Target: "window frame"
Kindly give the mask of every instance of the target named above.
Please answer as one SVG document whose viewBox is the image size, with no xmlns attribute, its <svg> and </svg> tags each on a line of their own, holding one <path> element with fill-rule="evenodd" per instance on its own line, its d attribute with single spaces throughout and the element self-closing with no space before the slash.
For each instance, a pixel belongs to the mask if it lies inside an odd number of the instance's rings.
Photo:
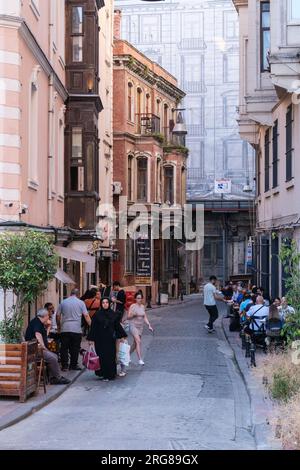
<svg viewBox="0 0 300 470">
<path fill-rule="evenodd" d="M 270 129 L 267 129 L 265 133 L 264 146 L 264 192 L 268 192 L 270 189 Z"/>
<path fill-rule="evenodd" d="M 145 156 L 140 156 L 136 158 L 137 162 L 136 164 L 137 172 L 137 195 L 136 193 L 137 198 L 137 202 L 148 202 L 148 158 Z M 140 178 L 140 172 L 143 171 L 146 175 L 145 181 L 145 185 L 141 185 L 142 178 Z M 144 193 L 145 191 L 145 198 L 140 197 L 140 191 L 141 186 L 145 187 Z M 142 169 L 138 167 L 141 162 L 145 162 L 146 164 L 145 168 Z"/>
<path fill-rule="evenodd" d="M 294 157 L 293 159 L 294 154 L 293 139 L 293 127 L 294 117 L 293 106 L 292 104 L 288 106 L 286 114 L 286 150 L 285 154 L 286 158 L 286 182 L 287 182 L 291 181 L 294 177 L 293 164 Z M 290 115 L 290 120 L 289 118 Z"/>
<path fill-rule="evenodd" d="M 265 69 L 265 61 L 268 57 L 264 57 L 264 45 L 265 43 L 264 38 L 264 34 L 265 32 L 269 32 L 269 36 L 271 34 L 271 30 L 270 25 L 267 27 L 263 27 L 263 14 L 266 13 L 263 9 L 263 6 L 267 4 L 269 5 L 269 9 L 268 13 L 270 18 L 270 0 L 266 1 L 260 2 L 260 65 L 261 73 L 270 72 L 270 68 L 269 64 Z"/>
<path fill-rule="evenodd" d="M 84 21 L 84 5 L 72 5 L 71 9 L 71 13 L 70 17 L 71 25 L 70 32 L 71 30 L 70 38 L 71 36 L 71 45 L 72 63 L 75 64 L 79 64 L 84 62 L 84 38 L 85 34 Z M 73 11 L 76 7 L 76 9 L 81 8 L 82 10 L 82 31 L 78 33 L 73 32 Z M 81 39 L 82 43 L 81 52 L 81 60 L 74 60 L 74 39 L 77 38 Z"/>
<path fill-rule="evenodd" d="M 278 155 L 278 139 L 279 135 L 278 130 L 278 120 L 276 120 L 273 125 L 272 134 L 272 185 L 273 189 L 277 187 L 278 187 L 279 183 L 278 178 L 278 164 L 279 160 Z"/>
<path fill-rule="evenodd" d="M 164 180 L 164 192 L 163 196 L 164 200 L 164 203 L 170 202 L 171 205 L 174 205 L 175 201 L 175 169 L 173 165 L 164 165 L 164 172 L 163 176 Z M 167 170 L 172 170 L 172 177 L 171 175 L 167 175 Z M 170 190 L 170 197 L 168 197 L 169 193 Z"/>
</svg>

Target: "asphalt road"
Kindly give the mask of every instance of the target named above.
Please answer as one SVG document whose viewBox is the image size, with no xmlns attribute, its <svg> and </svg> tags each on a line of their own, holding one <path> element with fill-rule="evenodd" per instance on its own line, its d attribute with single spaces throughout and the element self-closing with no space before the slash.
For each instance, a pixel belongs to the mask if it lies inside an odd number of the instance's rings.
<svg viewBox="0 0 300 470">
<path fill-rule="evenodd" d="M 129 368 L 127 376 L 108 383 L 101 382 L 88 370 L 57 400 L 23 421 L 0 432 L 0 449 L 52 449 L 118 450 L 131 449 L 154 450 L 255 449 L 255 443 L 251 432 L 250 409 L 249 399 L 220 326 L 215 334 L 208 334 L 204 327 L 208 317 L 199 299 L 185 304 L 153 310 L 149 315 L 155 330 L 154 336 L 145 330 L 143 343 L 145 366 L 137 366 L 137 357 L 133 355 L 133 363 Z"/>
</svg>

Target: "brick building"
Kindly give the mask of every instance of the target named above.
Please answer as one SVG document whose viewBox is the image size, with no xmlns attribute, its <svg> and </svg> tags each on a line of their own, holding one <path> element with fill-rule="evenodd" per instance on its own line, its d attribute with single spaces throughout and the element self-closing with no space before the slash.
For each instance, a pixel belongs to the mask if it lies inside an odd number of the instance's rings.
<svg viewBox="0 0 300 470">
<path fill-rule="evenodd" d="M 144 204 L 149 211 L 153 203 L 162 212 L 176 209 L 180 210 L 185 202 L 187 148 L 175 144 L 172 132 L 176 121 L 179 104 L 184 94 L 177 86 L 177 80 L 160 66 L 149 59 L 126 41 L 120 40 L 120 30 L 121 12 L 115 11 L 114 70 L 114 103 L 113 126 L 114 132 L 113 175 L 115 191 L 114 202 L 115 208 L 119 210 L 119 196 L 126 196 L 128 210 L 136 203 Z M 122 241 L 117 233 L 117 248 L 119 255 L 113 266 L 114 279 L 121 279 L 123 286 L 139 286 L 146 291 L 147 297 L 151 295 L 153 302 L 162 291 L 172 296 L 178 295 L 180 272 L 184 267 L 181 261 L 182 242 L 174 239 L 172 234 L 175 227 L 171 227 L 171 238 L 152 240 L 151 231 L 149 226 L 149 239 L 146 244 L 128 237 Z M 140 249 L 147 251 L 148 260 L 144 265 L 145 271 L 140 267 Z M 128 224 L 133 219 L 128 215 Z"/>
</svg>

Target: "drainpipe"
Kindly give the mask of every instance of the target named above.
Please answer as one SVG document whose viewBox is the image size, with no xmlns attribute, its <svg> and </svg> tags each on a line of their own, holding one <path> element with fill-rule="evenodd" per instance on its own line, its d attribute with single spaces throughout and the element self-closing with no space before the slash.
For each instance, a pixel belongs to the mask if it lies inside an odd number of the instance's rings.
<svg viewBox="0 0 300 470">
<path fill-rule="evenodd" d="M 52 225 L 52 169 L 53 147 L 53 118 L 52 118 L 54 110 L 53 109 L 53 103 L 54 99 L 53 92 L 53 75 L 51 74 L 48 79 L 49 79 L 48 106 L 48 145 L 47 180 L 47 225 Z M 48 33 L 49 37 L 48 51 L 50 63 L 53 65 L 54 52 L 53 51 L 53 18 L 51 2 L 49 2 L 48 11 L 49 16 L 50 20 Z"/>
</svg>

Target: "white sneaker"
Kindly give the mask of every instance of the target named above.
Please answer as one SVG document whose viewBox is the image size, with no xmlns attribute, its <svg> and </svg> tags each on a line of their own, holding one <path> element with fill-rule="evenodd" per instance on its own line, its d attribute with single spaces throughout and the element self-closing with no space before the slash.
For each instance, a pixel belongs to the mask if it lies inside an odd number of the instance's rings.
<svg viewBox="0 0 300 470">
<path fill-rule="evenodd" d="M 138 363 L 140 365 L 144 365 L 145 364 L 143 360 L 140 359 Z"/>
</svg>

